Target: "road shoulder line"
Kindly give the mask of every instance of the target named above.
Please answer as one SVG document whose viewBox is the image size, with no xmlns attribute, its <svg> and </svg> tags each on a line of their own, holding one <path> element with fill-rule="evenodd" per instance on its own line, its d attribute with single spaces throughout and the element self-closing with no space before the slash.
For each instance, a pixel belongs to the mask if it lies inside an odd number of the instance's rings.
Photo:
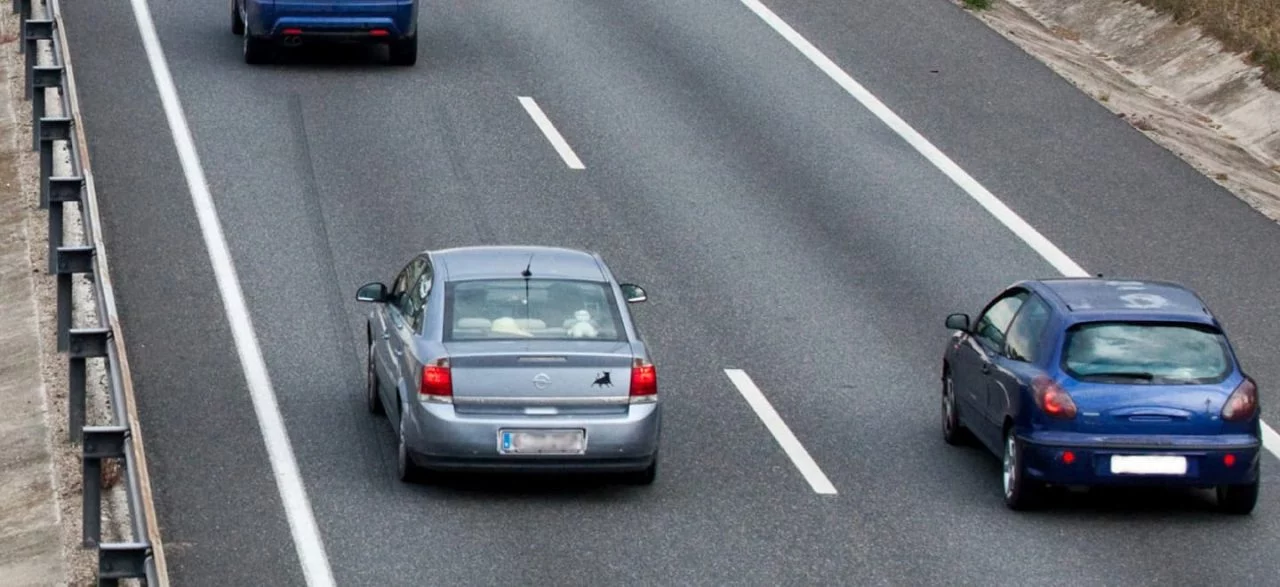
<svg viewBox="0 0 1280 587">
<path fill-rule="evenodd" d="M 310 587 L 328 587 L 335 584 L 323 541 L 298 466 L 235 268 L 188 122 L 185 115 L 146 0 L 130 0 L 140 36 L 181 164 L 246 381 L 304 577 Z"/>
</svg>

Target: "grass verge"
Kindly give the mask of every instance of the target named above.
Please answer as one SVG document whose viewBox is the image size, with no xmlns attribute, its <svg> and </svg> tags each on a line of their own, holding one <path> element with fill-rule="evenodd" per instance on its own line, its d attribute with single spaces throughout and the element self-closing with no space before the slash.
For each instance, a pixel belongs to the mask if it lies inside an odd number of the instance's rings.
<svg viewBox="0 0 1280 587">
<path fill-rule="evenodd" d="M 1264 70 L 1263 82 L 1271 89 L 1280 90 L 1280 3 L 1276 0 L 1136 0 L 1142 4 L 1173 16 L 1177 22 L 1197 25 L 1232 50 L 1247 53 L 1251 62 Z"/>
</svg>

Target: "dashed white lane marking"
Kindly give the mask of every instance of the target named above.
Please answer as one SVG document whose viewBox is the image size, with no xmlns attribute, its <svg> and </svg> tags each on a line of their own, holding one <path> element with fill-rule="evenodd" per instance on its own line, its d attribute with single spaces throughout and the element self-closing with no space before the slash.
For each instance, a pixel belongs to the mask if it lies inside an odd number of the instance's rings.
<svg viewBox="0 0 1280 587">
<path fill-rule="evenodd" d="M 533 98 L 529 97 L 518 97 L 519 101 L 529 115 L 558 153 L 569 168 L 578 170 L 586 168 L 568 143 L 555 127 Z"/>
<path fill-rule="evenodd" d="M 761 391 L 744 371 L 737 369 L 724 369 L 726 374 L 773 436 L 778 443 L 816 493 L 833 495 L 837 493 L 836 489 L 814 460 L 774 409 Z"/>
</svg>

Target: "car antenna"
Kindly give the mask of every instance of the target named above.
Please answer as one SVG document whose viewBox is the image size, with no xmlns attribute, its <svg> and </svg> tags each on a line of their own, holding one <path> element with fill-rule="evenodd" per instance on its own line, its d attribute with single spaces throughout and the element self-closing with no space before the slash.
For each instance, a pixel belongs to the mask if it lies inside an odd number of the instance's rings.
<svg viewBox="0 0 1280 587">
<path fill-rule="evenodd" d="M 534 255 L 531 253 L 525 269 L 520 273 L 524 279 L 525 289 L 525 295 L 524 304 L 526 311 L 526 324 L 531 317 L 531 312 L 529 302 L 529 282 L 531 275 L 532 277 L 531 266 L 532 260 Z"/>
</svg>

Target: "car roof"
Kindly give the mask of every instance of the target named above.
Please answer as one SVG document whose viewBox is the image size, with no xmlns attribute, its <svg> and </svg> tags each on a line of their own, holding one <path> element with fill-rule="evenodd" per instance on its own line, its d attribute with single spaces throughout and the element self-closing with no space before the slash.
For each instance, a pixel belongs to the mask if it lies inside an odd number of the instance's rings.
<svg viewBox="0 0 1280 587">
<path fill-rule="evenodd" d="M 1201 298 L 1188 288 L 1179 284 L 1165 281 L 1113 279 L 1105 278 L 1055 278 L 1038 280 L 1038 289 L 1052 297 L 1069 322 L 1078 322 L 1119 319 L 1124 320 L 1181 321 L 1204 324 L 1216 324 L 1216 320 Z"/>
<path fill-rule="evenodd" d="M 534 279 L 543 278 L 607 281 L 606 274 L 596 255 L 589 252 L 561 247 L 537 246 L 472 246 L 430 251 L 431 256 L 438 268 L 442 268 L 445 281 L 504 278 L 520 278 L 527 267 Z"/>
</svg>

